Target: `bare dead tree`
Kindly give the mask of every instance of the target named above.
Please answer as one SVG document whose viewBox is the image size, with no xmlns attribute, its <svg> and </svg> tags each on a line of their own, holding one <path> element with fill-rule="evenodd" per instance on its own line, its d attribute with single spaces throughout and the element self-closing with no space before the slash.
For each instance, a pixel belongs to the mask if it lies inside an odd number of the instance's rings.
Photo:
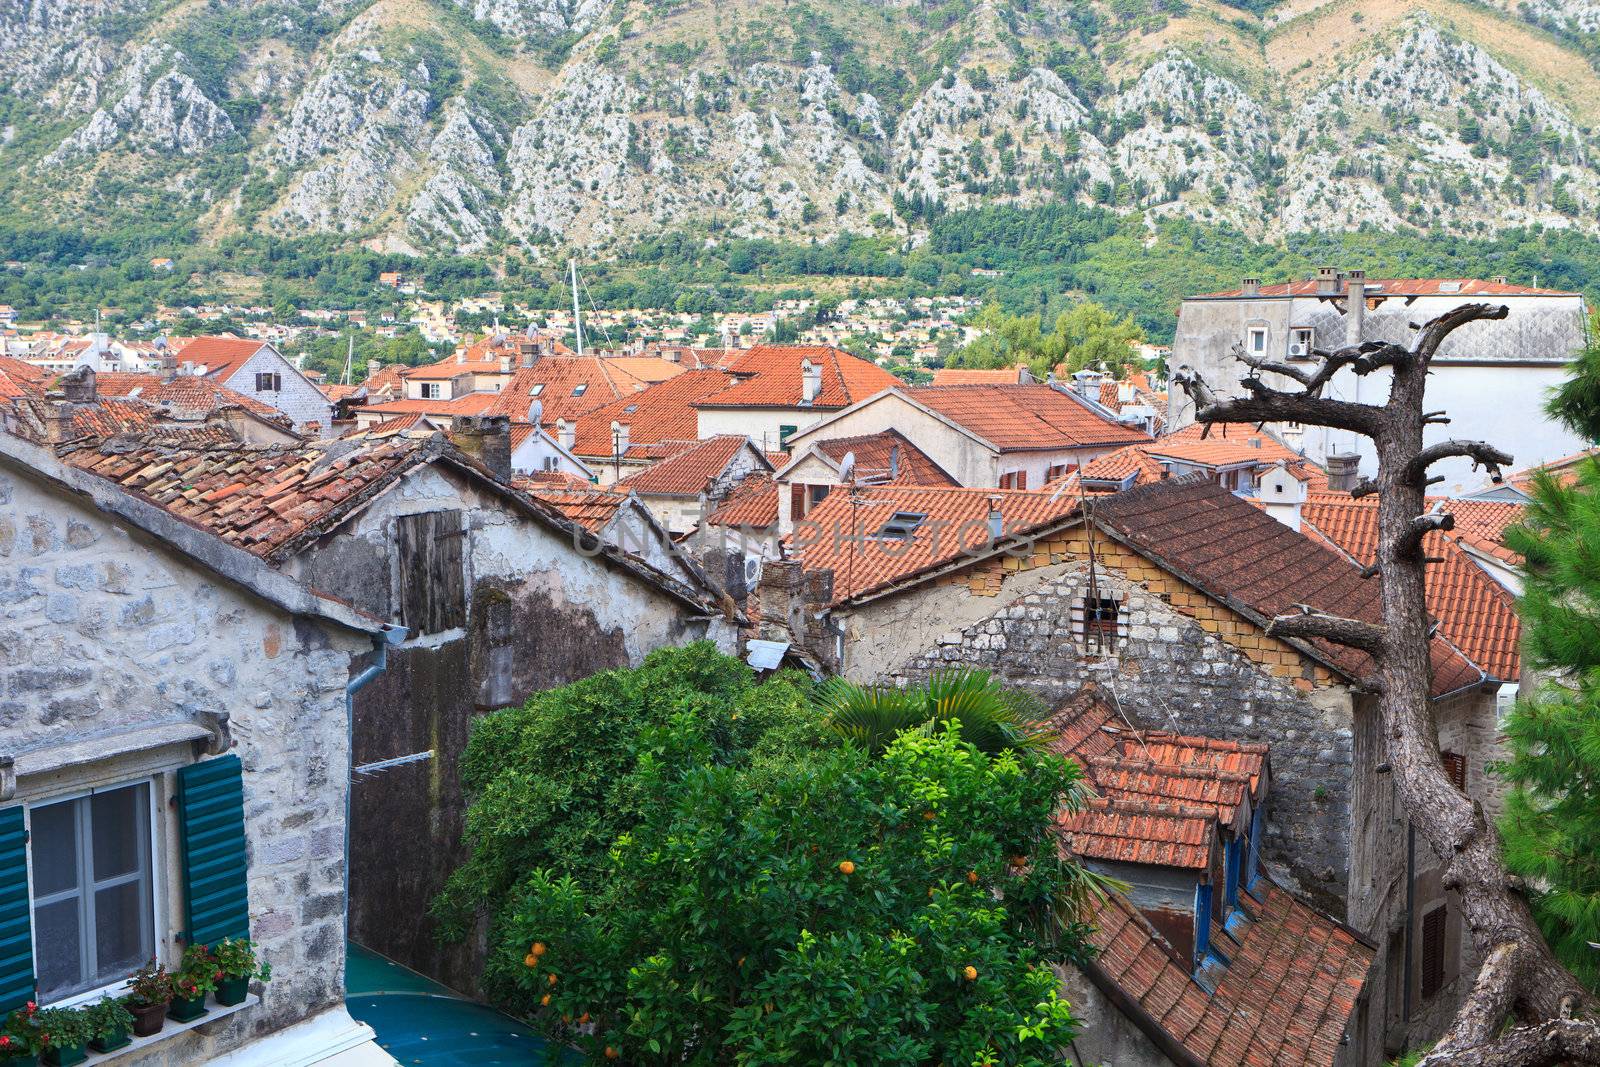
<svg viewBox="0 0 1600 1067">
<path fill-rule="evenodd" d="M 1428 365 L 1447 336 L 1469 322 L 1506 318 L 1506 306 L 1462 305 L 1418 327 L 1411 346 L 1376 341 L 1316 353 L 1321 365 L 1297 366 L 1234 352 L 1252 369 L 1242 384 L 1247 396 L 1222 399 L 1192 369 L 1180 369 L 1173 379 L 1194 401 L 1200 422 L 1297 422 L 1351 431 L 1371 439 L 1378 457 L 1377 475 L 1358 484 L 1352 495 L 1378 494 L 1379 544 L 1371 572 L 1382 581 L 1382 625 L 1305 610 L 1273 619 L 1268 632 L 1281 637 L 1325 640 L 1366 651 L 1376 670 L 1366 682 L 1376 693 L 1390 768 L 1417 829 L 1444 861 L 1443 884 L 1456 891 L 1482 965 L 1451 1027 L 1419 1067 L 1536 1067 L 1548 1064 L 1600 1064 L 1600 1003 L 1550 954 L 1517 881 L 1505 869 L 1497 832 L 1478 804 L 1453 787 L 1443 767 L 1431 704 L 1430 623 L 1424 599 L 1427 533 L 1450 528 L 1451 516 L 1424 509 L 1429 466 L 1449 457 L 1467 457 L 1497 478 L 1512 457 L 1482 441 L 1454 440 L 1423 447 L 1424 426 L 1449 420 L 1423 408 Z M 1387 403 L 1381 406 L 1324 396 L 1325 386 L 1345 367 L 1361 377 L 1389 367 L 1393 378 Z M 1262 380 L 1261 374 L 1279 375 L 1299 388 L 1278 388 Z"/>
</svg>

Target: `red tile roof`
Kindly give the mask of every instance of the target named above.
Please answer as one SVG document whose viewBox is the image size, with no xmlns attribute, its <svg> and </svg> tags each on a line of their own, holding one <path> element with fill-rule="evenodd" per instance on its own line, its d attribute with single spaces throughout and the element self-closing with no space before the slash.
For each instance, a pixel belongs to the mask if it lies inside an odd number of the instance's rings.
<svg viewBox="0 0 1600 1067">
<path fill-rule="evenodd" d="M 1003 452 L 1070 449 L 1075 447 L 1112 446 L 1151 441 L 1147 433 L 1106 418 L 1075 396 L 1046 384 L 1004 385 L 931 386 L 905 390 L 906 395 L 988 441 Z"/>
<path fill-rule="evenodd" d="M 1223 450 L 1236 448 L 1241 444 L 1254 449 L 1265 462 L 1284 462 L 1305 481 L 1310 491 L 1327 490 L 1326 472 L 1271 434 L 1249 423 L 1217 423 L 1209 424 L 1192 423 L 1157 439 L 1150 451 L 1160 454 L 1187 455 L 1203 456 L 1207 455 L 1222 456 L 1234 454 Z"/>
<path fill-rule="evenodd" d="M 1584 461 L 1600 456 L 1600 447 L 1594 447 L 1535 466 L 1522 469 L 1510 473 L 1505 476 L 1506 484 L 1524 494 L 1531 495 L 1535 473 L 1542 470 L 1551 474 L 1559 484 L 1570 485 L 1577 480 L 1577 466 Z M 1485 489 L 1492 488 L 1492 485 L 1485 485 Z"/>
<path fill-rule="evenodd" d="M 1512 595 L 1468 556 L 1455 533 L 1434 532 L 1423 538 L 1426 554 L 1441 561 L 1427 567 L 1425 592 L 1428 611 L 1439 623 L 1442 634 L 1490 676 L 1508 682 L 1520 678 L 1520 624 Z M 1353 500 L 1343 495 L 1313 494 L 1302 507 L 1302 523 L 1365 566 L 1375 561 L 1378 532 L 1376 497 Z M 1490 510 L 1473 507 L 1477 503 L 1437 498 L 1445 511 L 1453 513 L 1463 505 L 1476 516 L 1488 515 Z M 1504 515 L 1509 507 L 1520 513 L 1520 506 L 1500 504 L 1492 510 Z"/>
<path fill-rule="evenodd" d="M 1063 838 L 1070 851 L 1083 859 L 1202 870 L 1209 868 L 1217 839 L 1216 807 L 1153 802 L 1118 796 L 1091 800 L 1082 811 L 1061 816 Z"/>
<path fill-rule="evenodd" d="M 1013 367 L 994 369 L 977 369 L 957 367 L 951 368 L 939 368 L 934 371 L 931 386 L 990 384 L 1018 384 L 1021 380 L 1021 373 L 1026 364 L 1019 364 Z"/>
<path fill-rule="evenodd" d="M 740 435 L 718 435 L 679 452 L 617 482 L 618 487 L 644 495 L 697 496 L 705 492 L 712 480 L 723 473 L 741 450 L 751 446 L 748 438 Z"/>
<path fill-rule="evenodd" d="M 1325 545 L 1292 530 L 1208 478 L 1197 474 L 1094 499 L 1097 521 L 1121 533 L 1133 549 L 1230 606 L 1263 622 L 1303 604 L 1338 615 L 1375 622 L 1381 620 L 1381 583 L 1362 578 L 1358 567 Z M 1433 693 L 1439 696 L 1482 680 L 1479 670 L 1443 642 L 1432 642 Z M 1313 641 L 1324 657 L 1350 678 L 1361 679 L 1371 673 L 1370 659 L 1362 652 Z"/>
<path fill-rule="evenodd" d="M 728 527 L 746 527 L 765 530 L 777 526 L 779 515 L 778 487 L 770 474 L 758 473 L 745 477 L 728 497 L 706 520 L 707 524 Z"/>
<path fill-rule="evenodd" d="M 670 441 L 695 441 L 698 437 L 698 414 L 690 404 L 725 390 L 734 380 L 731 375 L 719 370 L 690 370 L 636 392 L 631 392 L 576 418 L 574 452 L 584 457 L 611 456 L 613 448 L 612 422 L 628 426 L 630 445 L 650 445 Z M 547 409 L 544 420 L 547 426 L 554 425 Z"/>
<path fill-rule="evenodd" d="M 530 367 L 516 369 L 499 394 L 492 394 L 494 402 L 488 413 L 508 416 L 515 420 L 528 421 L 531 402 L 536 398 L 542 405 L 541 421 L 549 425 L 562 418 L 571 420 L 624 396 L 632 396 L 648 384 L 602 357 L 545 356 Z"/>
<path fill-rule="evenodd" d="M 208 376 L 180 375 L 170 378 L 155 374 L 111 372 L 96 374 L 96 395 L 126 397 L 168 407 L 184 414 L 201 415 L 231 407 L 241 408 L 263 419 L 289 426 L 288 416 L 270 406 L 212 380 Z"/>
<path fill-rule="evenodd" d="M 1343 1035 L 1354 1012 L 1376 951 L 1341 925 L 1295 900 L 1290 894 L 1263 877 L 1252 890 L 1260 899 L 1241 893 L 1241 906 L 1252 920 L 1240 927 L 1241 942 L 1223 934 L 1229 965 L 1221 969 L 1214 992 L 1208 992 L 1176 958 L 1174 950 L 1126 898 L 1113 893 L 1095 907 L 1091 940 L 1099 954 L 1083 969 L 1097 985 L 1108 983 L 1139 1004 L 1156 1027 L 1208 1067 L 1332 1067 L 1339 1055 Z"/>
<path fill-rule="evenodd" d="M 1001 513 L 1006 537 L 1065 519 L 1076 512 L 1076 499 L 1051 500 L 1040 492 L 892 485 L 833 490 L 801 519 L 786 542 L 790 555 L 801 560 L 806 570 L 832 569 L 835 603 L 903 581 L 930 569 L 958 560 L 964 553 L 982 553 L 990 544 L 988 518 L 992 506 Z M 879 532 L 897 512 L 926 516 L 908 540 L 878 539 Z"/>
<path fill-rule="evenodd" d="M 1091 482 L 1121 482 L 1130 474 L 1135 475 L 1131 485 L 1149 484 L 1164 479 L 1168 475 L 1160 463 L 1155 460 L 1143 445 L 1130 445 L 1102 455 L 1079 468 L 1046 483 L 1039 492 L 1073 495 L 1079 492 L 1080 477 Z M 1092 494 L 1115 492 L 1120 490 L 1096 485 L 1088 485 L 1083 491 Z"/>
<path fill-rule="evenodd" d="M 958 482 L 933 460 L 898 431 L 891 429 L 875 434 L 815 441 L 813 448 L 840 464 L 848 453 L 855 453 L 855 477 L 859 484 L 892 484 L 938 486 L 958 486 Z M 890 471 L 897 452 L 897 473 L 892 478 Z"/>
<path fill-rule="evenodd" d="M 695 407 L 802 407 L 801 363 L 807 361 L 821 368 L 821 390 L 815 400 L 803 406 L 815 410 L 834 410 L 843 408 L 889 388 L 902 384 L 898 378 L 873 364 L 831 346 L 756 345 L 726 367 L 742 380 L 716 395 L 696 402 Z"/>
<path fill-rule="evenodd" d="M 461 397 L 447 400 L 439 399 L 400 399 L 377 404 L 367 405 L 357 410 L 389 416 L 397 416 L 417 414 L 444 417 L 452 417 L 456 415 L 477 415 L 487 413 L 498 397 L 492 393 L 470 393 Z"/>
<path fill-rule="evenodd" d="M 41 369 L 20 360 L 7 356 L 0 356 L 0 399 L 8 399 L 44 392 L 44 373 Z"/>
<path fill-rule="evenodd" d="M 1367 296 L 1450 296 L 1463 297 L 1488 296 L 1573 296 L 1577 294 L 1564 291 L 1536 288 L 1479 279 L 1436 279 L 1367 279 L 1364 284 Z M 1313 296 L 1318 294 L 1318 282 L 1314 278 L 1285 283 L 1260 286 L 1260 295 L 1266 297 Z M 1243 296 L 1243 289 L 1236 289 L 1196 295 L 1190 299 L 1199 299 Z M 1344 283 L 1341 278 L 1339 292 L 1329 295 L 1344 296 Z M 1455 287 L 1446 289 L 1447 284 Z"/>
<path fill-rule="evenodd" d="M 260 340 L 222 335 L 194 337 L 179 349 L 177 355 L 179 362 L 187 362 L 205 366 L 207 377 L 224 380 L 232 375 L 246 362 L 264 348 L 271 347 L 268 343 Z"/>
<path fill-rule="evenodd" d="M 614 518 L 617 512 L 628 500 L 627 494 L 582 483 L 559 484 L 537 477 L 513 478 L 513 486 L 550 505 L 591 532 L 597 533 Z"/>
</svg>

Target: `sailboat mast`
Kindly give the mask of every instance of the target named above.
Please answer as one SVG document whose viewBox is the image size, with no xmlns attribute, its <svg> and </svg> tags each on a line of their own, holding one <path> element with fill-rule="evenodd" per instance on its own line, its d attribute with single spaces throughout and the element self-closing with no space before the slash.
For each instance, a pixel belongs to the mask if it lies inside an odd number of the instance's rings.
<svg viewBox="0 0 1600 1067">
<path fill-rule="evenodd" d="M 580 358 L 583 354 L 583 337 L 579 299 L 577 270 L 575 258 L 570 258 L 569 263 L 573 302 L 574 326 L 576 341 L 576 352 Z"/>
</svg>

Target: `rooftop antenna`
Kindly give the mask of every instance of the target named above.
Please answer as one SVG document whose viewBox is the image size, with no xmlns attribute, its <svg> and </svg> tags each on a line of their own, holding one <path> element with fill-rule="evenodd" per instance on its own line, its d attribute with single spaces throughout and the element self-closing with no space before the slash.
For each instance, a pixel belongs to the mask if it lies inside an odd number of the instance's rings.
<svg viewBox="0 0 1600 1067">
<path fill-rule="evenodd" d="M 855 453 L 849 450 L 842 459 L 839 471 L 841 482 L 848 484 L 853 480 L 856 463 Z"/>
<path fill-rule="evenodd" d="M 575 258 L 569 258 L 569 268 L 572 292 L 574 319 L 574 327 L 576 339 L 576 353 L 580 358 L 583 354 L 583 338 L 578 288 L 578 278 Z"/>
<path fill-rule="evenodd" d="M 350 385 L 353 371 L 353 357 L 354 335 L 352 332 L 348 338 L 347 351 L 347 355 L 344 367 L 343 380 L 344 385 Z"/>
</svg>

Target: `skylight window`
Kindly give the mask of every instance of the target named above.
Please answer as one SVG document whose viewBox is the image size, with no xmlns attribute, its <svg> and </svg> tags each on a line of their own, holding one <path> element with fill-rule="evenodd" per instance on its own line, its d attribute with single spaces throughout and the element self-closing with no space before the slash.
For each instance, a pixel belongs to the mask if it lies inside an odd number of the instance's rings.
<svg viewBox="0 0 1600 1067">
<path fill-rule="evenodd" d="M 529 395 L 533 397 L 539 396 L 545 388 L 545 383 L 536 383 L 531 389 Z"/>
<path fill-rule="evenodd" d="M 637 411 L 637 404 L 630 404 L 624 408 L 624 412 L 629 414 L 633 413 Z"/>
<path fill-rule="evenodd" d="M 580 383 L 574 387 L 571 395 L 574 397 L 579 397 L 583 396 L 587 389 L 589 383 Z"/>
<path fill-rule="evenodd" d="M 904 541 L 912 538 L 915 532 L 926 519 L 927 515 L 923 513 L 907 512 L 896 512 L 885 523 L 874 536 L 880 539 L 884 539 Z"/>
</svg>

